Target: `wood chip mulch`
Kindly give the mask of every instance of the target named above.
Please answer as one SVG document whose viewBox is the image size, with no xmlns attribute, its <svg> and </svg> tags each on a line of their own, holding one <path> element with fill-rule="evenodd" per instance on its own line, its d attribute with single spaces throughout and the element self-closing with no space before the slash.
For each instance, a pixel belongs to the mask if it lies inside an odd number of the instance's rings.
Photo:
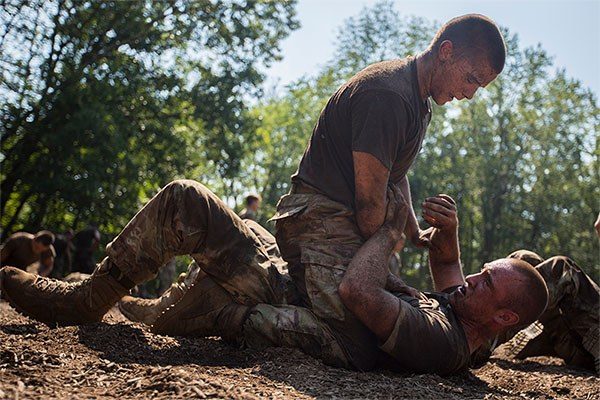
<svg viewBox="0 0 600 400">
<path fill-rule="evenodd" d="M 152 334 L 141 325 L 129 322 L 114 308 L 101 323 L 79 327 L 70 327 L 51 329 L 18 314 L 5 303 L 0 301 L 0 399 L 83 398 L 103 399 L 108 398 L 198 399 L 213 398 L 252 399 L 374 398 L 445 399 L 600 399 L 600 379 L 589 372 L 564 366 L 560 360 L 547 357 L 516 361 L 497 356 L 481 368 L 460 376 L 445 378 L 434 375 L 415 375 L 399 374 L 386 371 L 356 372 L 329 367 L 293 349 L 274 348 L 263 351 L 240 350 L 223 343 L 218 339 L 189 339 L 165 337 Z"/>
</svg>

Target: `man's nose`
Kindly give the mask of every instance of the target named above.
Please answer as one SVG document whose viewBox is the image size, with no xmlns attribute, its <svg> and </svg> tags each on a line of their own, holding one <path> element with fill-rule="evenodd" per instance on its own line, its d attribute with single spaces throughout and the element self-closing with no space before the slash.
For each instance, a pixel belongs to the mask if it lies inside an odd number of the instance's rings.
<svg viewBox="0 0 600 400">
<path fill-rule="evenodd" d="M 475 275 L 472 274 L 465 277 L 465 282 L 470 285 L 474 284 Z"/>
<path fill-rule="evenodd" d="M 465 279 L 465 280 L 469 286 L 474 287 L 477 285 L 480 280 L 480 274 L 471 274 L 473 275 L 468 275 Z"/>
</svg>

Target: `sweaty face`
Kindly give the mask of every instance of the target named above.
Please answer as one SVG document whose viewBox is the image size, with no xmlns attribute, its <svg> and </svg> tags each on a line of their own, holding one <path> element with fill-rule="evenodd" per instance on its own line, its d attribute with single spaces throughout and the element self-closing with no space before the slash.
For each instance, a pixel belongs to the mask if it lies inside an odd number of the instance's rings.
<svg viewBox="0 0 600 400">
<path fill-rule="evenodd" d="M 436 104 L 441 105 L 453 100 L 471 99 L 480 87 L 486 87 L 489 83 L 495 79 L 497 75 L 486 60 L 473 59 L 473 57 L 461 56 L 451 58 L 441 63 L 433 75 L 430 90 L 431 95 Z"/>
<path fill-rule="evenodd" d="M 495 315 L 499 311 L 504 300 L 518 294 L 516 292 L 519 286 L 520 275 L 511 266 L 510 260 L 505 259 L 501 259 L 485 264 L 480 273 L 470 275 L 465 278 L 466 283 L 450 295 L 450 301 L 456 313 L 462 317 L 484 325 L 490 324 Z"/>
</svg>

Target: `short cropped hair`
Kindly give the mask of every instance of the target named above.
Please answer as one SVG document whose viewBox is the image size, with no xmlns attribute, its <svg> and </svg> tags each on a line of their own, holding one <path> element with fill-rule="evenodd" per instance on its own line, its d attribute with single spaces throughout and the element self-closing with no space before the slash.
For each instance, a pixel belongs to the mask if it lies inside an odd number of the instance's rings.
<svg viewBox="0 0 600 400">
<path fill-rule="evenodd" d="M 471 54 L 478 52 L 484 52 L 491 66 L 498 75 L 503 70 L 506 56 L 506 46 L 502 35 L 499 28 L 494 21 L 484 15 L 478 14 L 467 14 L 452 19 L 443 25 L 438 31 L 430 44 L 429 49 L 438 50 L 440 45 L 446 40 L 452 41 L 455 50 L 463 50 Z"/>
<path fill-rule="evenodd" d="M 246 195 L 245 201 L 247 206 L 251 205 L 252 204 L 257 201 L 260 201 L 261 199 L 260 195 L 256 194 L 251 194 L 247 196 Z"/>
<path fill-rule="evenodd" d="M 53 244 L 55 240 L 55 237 L 53 233 L 47 230 L 43 230 L 38 232 L 34 235 L 34 240 L 44 245 L 45 246 L 49 246 Z"/>
<path fill-rule="evenodd" d="M 547 306 L 549 298 L 548 288 L 541 274 L 529 263 L 520 259 L 511 258 L 510 261 L 511 265 L 523 278 L 519 286 L 520 292 L 518 296 L 513 296 L 509 299 L 505 299 L 504 306 L 519 314 L 519 326 L 525 327 L 537 320 L 545 310 Z"/>
</svg>

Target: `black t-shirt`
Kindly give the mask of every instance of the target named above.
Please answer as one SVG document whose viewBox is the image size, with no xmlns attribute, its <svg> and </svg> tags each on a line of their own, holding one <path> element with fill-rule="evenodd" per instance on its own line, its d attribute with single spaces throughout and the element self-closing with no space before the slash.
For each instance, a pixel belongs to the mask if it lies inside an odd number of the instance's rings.
<svg viewBox="0 0 600 400">
<path fill-rule="evenodd" d="M 332 199 L 353 208 L 355 188 L 354 179 L 353 151 L 364 152 L 371 154 L 390 170 L 390 182 L 397 183 L 403 179 L 420 149 L 424 135 L 431 117 L 429 101 L 423 102 L 420 97 L 415 60 L 410 59 L 387 61 L 373 64 L 353 77 L 332 96 L 321 113 L 297 172 L 292 177 L 292 182 L 308 184 Z"/>
<path fill-rule="evenodd" d="M 396 323 L 390 337 L 379 347 L 392 358 L 386 362 L 394 361 L 387 365 L 397 370 L 423 373 L 437 373 L 443 375 L 465 371 L 471 363 L 470 351 L 465 333 L 460 322 L 449 302 L 449 293 L 438 293 L 422 292 L 420 299 L 404 294 L 397 295 L 400 307 Z"/>
</svg>

